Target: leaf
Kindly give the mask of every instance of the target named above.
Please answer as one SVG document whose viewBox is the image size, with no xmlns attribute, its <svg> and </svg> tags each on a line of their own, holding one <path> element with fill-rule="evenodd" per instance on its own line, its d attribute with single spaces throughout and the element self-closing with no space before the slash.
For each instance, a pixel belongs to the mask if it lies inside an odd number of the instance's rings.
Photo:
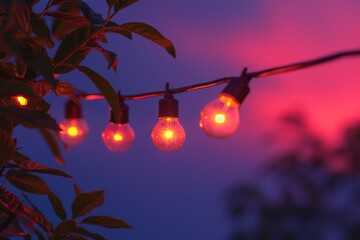
<svg viewBox="0 0 360 240">
<path fill-rule="evenodd" d="M 114 0 L 115 4 L 115 11 L 118 11 L 128 7 L 129 6 L 139 1 L 137 0 Z"/>
<path fill-rule="evenodd" d="M 77 68 L 83 73 L 89 77 L 104 96 L 111 108 L 114 114 L 114 116 L 117 123 L 118 120 L 120 111 L 120 107 L 119 98 L 117 94 L 108 81 L 100 75 L 94 71 L 87 67 L 83 66 L 78 66 Z"/>
<path fill-rule="evenodd" d="M 21 190 L 27 192 L 37 194 L 50 194 L 51 192 L 49 188 L 45 182 L 39 177 L 26 171 L 20 170 L 16 170 L 12 169 L 7 172 L 6 177 L 11 184 Z"/>
<path fill-rule="evenodd" d="M 86 193 L 82 193 L 75 198 L 72 204 L 72 212 L 73 218 L 76 218 L 84 215 L 88 213 L 99 206 L 103 204 L 104 200 L 104 191 L 92 191 L 94 192 Z"/>
<path fill-rule="evenodd" d="M 68 72 L 72 71 L 76 67 L 85 59 L 87 55 L 91 50 L 91 48 L 87 47 L 85 47 L 78 50 L 67 60 L 66 60 L 64 64 L 60 64 L 62 65 L 56 67 L 55 72 L 55 73 L 60 74 L 68 73 Z"/>
<path fill-rule="evenodd" d="M 160 32 L 153 27 L 145 23 L 137 22 L 129 22 L 131 23 L 126 23 L 119 26 L 120 27 L 121 27 L 125 30 L 127 30 L 138 34 L 145 38 L 146 38 L 163 47 L 169 54 L 175 58 L 176 56 L 176 52 L 174 47 L 171 41 L 163 36 Z"/>
<path fill-rule="evenodd" d="M 16 75 L 17 77 L 22 79 L 25 78 L 25 77 L 28 67 L 24 61 L 20 58 L 16 58 L 16 66 L 17 64 Z"/>
<path fill-rule="evenodd" d="M 21 237 L 25 240 L 31 240 L 31 239 L 30 235 L 26 235 Z"/>
<path fill-rule="evenodd" d="M 16 142 L 13 138 L 11 133 L 6 131 L 2 129 L 0 129 L 0 163 L 4 164 L 6 163 L 14 157 L 16 152 Z"/>
<path fill-rule="evenodd" d="M 86 229 L 81 227 L 76 227 L 74 231 L 72 232 L 80 234 L 84 236 L 91 237 L 92 239 L 99 240 L 105 240 L 107 239 L 102 236 L 98 234 L 90 232 Z"/>
<path fill-rule="evenodd" d="M 46 113 L 40 111 L 22 108 L 16 107 L 12 107 L 0 106 L 0 113 L 1 113 L 18 121 L 22 124 L 28 127 L 34 127 L 47 128 L 52 129 L 57 131 L 61 130 L 57 123 L 56 124 L 56 120 Z"/>
<path fill-rule="evenodd" d="M 36 97 L 32 88 L 26 83 L 22 81 L 14 80 L 6 80 L 4 81 L 0 81 L 0 96 L 1 98 L 11 96 L 16 96 L 18 95 L 30 97 Z"/>
<path fill-rule="evenodd" d="M 54 67 L 48 55 L 28 47 L 29 48 L 23 49 L 21 49 L 21 54 L 24 61 L 32 68 L 36 69 L 44 78 L 55 90 L 56 86 L 56 82 L 54 76 Z"/>
<path fill-rule="evenodd" d="M 111 21 L 107 23 L 104 29 L 105 32 L 108 32 L 120 34 L 124 36 L 129 39 L 132 39 L 132 33 L 129 31 L 121 27 L 117 24 Z"/>
<path fill-rule="evenodd" d="M 72 178 L 71 176 L 62 171 L 57 169 L 49 168 L 34 161 L 26 157 L 22 158 L 18 157 L 16 163 L 17 161 L 17 166 L 23 170 L 39 173 L 54 175 L 68 178 Z"/>
<path fill-rule="evenodd" d="M 77 5 L 79 4 L 79 0 L 54 0 L 52 4 L 53 5 L 57 5 L 70 4 Z"/>
<path fill-rule="evenodd" d="M 23 205 L 18 198 L 18 197 L 6 189 L 7 188 L 0 187 L 0 204 L 4 207 L 10 212 L 15 213 L 18 215 L 22 214 L 24 213 L 24 209 Z"/>
<path fill-rule="evenodd" d="M 26 0 L 26 1 L 29 5 L 33 6 L 39 2 L 41 0 Z"/>
<path fill-rule="evenodd" d="M 77 197 L 78 196 L 82 193 L 82 192 L 79 186 L 75 183 L 74 184 L 74 191 Z"/>
<path fill-rule="evenodd" d="M 35 35 L 44 40 L 44 44 L 45 43 L 47 47 L 52 48 L 54 47 L 54 43 L 51 38 L 51 34 L 50 30 L 46 24 L 43 18 L 41 18 L 38 14 L 32 13 L 31 12 L 30 24 L 32 28 L 31 30 Z"/>
<path fill-rule="evenodd" d="M 84 16 L 93 24 L 101 24 L 105 21 L 104 20 L 101 14 L 95 12 L 88 4 L 83 1 L 80 1 L 80 8 Z"/>
<path fill-rule="evenodd" d="M 50 201 L 53 208 L 56 214 L 61 220 L 65 220 L 66 218 L 66 212 L 60 199 L 54 193 L 50 193 L 48 196 L 49 201 Z"/>
<path fill-rule="evenodd" d="M 46 219 L 42 213 L 37 210 L 35 210 L 25 205 L 24 206 L 25 214 L 35 223 L 39 225 L 44 231 L 50 231 L 52 227 L 48 220 Z"/>
<path fill-rule="evenodd" d="M 34 228 L 34 232 L 38 239 L 39 240 L 46 240 L 44 236 L 43 236 L 41 232 L 35 229 Z"/>
<path fill-rule="evenodd" d="M 82 55 L 84 55 L 81 61 L 85 58 L 90 49 L 86 48 L 86 42 L 95 31 L 95 27 L 80 27 L 69 34 L 65 39 L 60 45 L 53 59 L 56 68 L 57 68 L 63 64 L 71 65 L 75 66 L 79 64 L 81 62 L 76 61 L 75 63 L 75 58 L 70 58 L 77 52 L 79 52 L 79 50 L 83 50 L 85 54 Z M 78 55 L 76 59 L 80 58 L 79 57 Z"/>
<path fill-rule="evenodd" d="M 23 205 L 24 207 L 25 215 L 27 215 L 30 219 L 41 227 L 45 232 L 49 232 L 52 231 L 52 226 L 51 224 L 41 212 L 30 200 L 26 195 L 22 193 L 23 197 L 27 200 L 32 207 L 31 209 L 28 205 Z"/>
<path fill-rule="evenodd" d="M 55 229 L 55 233 L 56 235 L 60 235 L 62 233 L 68 233 L 73 231 L 76 227 L 76 222 L 73 220 L 66 220 L 57 225 L 57 227 Z"/>
<path fill-rule="evenodd" d="M 110 8 L 113 7 L 116 1 L 117 0 L 106 0 L 107 3 Z"/>
<path fill-rule="evenodd" d="M 79 92 L 75 87 L 68 83 L 63 81 L 59 81 L 56 90 L 56 94 L 59 95 L 68 97 L 70 99 L 78 105 L 80 105 L 79 97 L 77 95 L 78 91 Z"/>
<path fill-rule="evenodd" d="M 62 18 L 59 18 L 54 20 L 51 27 L 54 39 L 63 39 L 68 36 L 68 34 L 76 28 L 76 25 L 73 23 L 61 20 L 60 19 Z M 77 4 L 68 4 L 66 5 L 61 5 L 58 10 L 57 12 L 66 13 L 70 13 L 79 16 L 86 21 L 88 25 L 90 24 L 85 17 L 79 15 L 80 11 L 79 5 Z"/>
<path fill-rule="evenodd" d="M 73 24 L 75 26 L 83 27 L 84 26 L 89 26 L 90 24 L 90 22 L 83 16 L 73 13 L 64 12 L 60 11 L 56 11 L 52 12 L 46 12 L 45 15 L 48 16 L 52 17 L 60 21 L 61 21 Z"/>
<path fill-rule="evenodd" d="M 17 74 L 17 68 L 14 64 L 7 62 L 0 63 L 0 73 L 1 79 L 6 80 L 9 78 L 16 78 Z"/>
<path fill-rule="evenodd" d="M 53 132 L 47 129 L 43 128 L 39 128 L 39 130 L 42 136 L 43 136 L 51 151 L 54 155 L 55 157 L 55 161 L 62 166 L 66 165 L 65 164 L 63 156 L 62 156 L 60 147 L 58 142 Z"/>
<path fill-rule="evenodd" d="M 45 80 L 37 80 L 39 81 L 32 82 L 31 85 L 33 89 L 33 90 L 38 97 L 42 97 L 44 96 L 51 91 L 51 85 Z"/>
<path fill-rule="evenodd" d="M 93 48 L 97 50 L 102 53 L 106 60 L 107 60 L 108 64 L 107 69 L 113 68 L 116 73 L 117 71 L 118 62 L 117 58 L 117 54 L 114 53 L 110 51 L 106 50 L 102 47 L 96 42 L 93 42 L 91 46 Z"/>
<path fill-rule="evenodd" d="M 11 7 L 9 12 L 8 13 L 9 17 L 9 21 L 10 23 L 15 22 L 21 28 L 23 32 L 27 32 L 29 28 L 30 14 L 31 9 L 30 8 L 24 1 L 18 0 L 12 0 L 11 3 Z"/>
<path fill-rule="evenodd" d="M 88 224 L 90 224 L 104 227 L 109 228 L 132 228 L 132 227 L 122 220 L 118 219 L 108 216 L 91 216 L 82 220 L 81 223 Z"/>
</svg>

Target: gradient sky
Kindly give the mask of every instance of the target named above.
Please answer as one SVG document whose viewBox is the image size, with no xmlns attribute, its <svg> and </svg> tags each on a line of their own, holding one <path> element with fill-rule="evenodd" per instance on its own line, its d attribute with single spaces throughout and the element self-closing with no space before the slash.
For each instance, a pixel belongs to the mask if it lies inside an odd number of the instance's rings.
<svg viewBox="0 0 360 240">
<path fill-rule="evenodd" d="M 253 174 L 252 169 L 266 160 L 271 149 L 265 147 L 262 139 L 268 133 L 277 130 L 277 118 L 286 111 L 299 110 L 305 113 L 314 131 L 334 142 L 342 126 L 360 117 L 358 110 L 360 67 L 360 58 L 349 58 L 306 70 L 253 80 L 251 84 L 252 91 L 240 109 L 241 121 L 239 130 L 228 139 L 219 141 L 208 138 L 198 126 L 200 109 L 208 102 L 215 99 L 224 86 L 175 96 L 180 101 L 180 121 L 188 134 L 185 144 L 178 152 L 166 153 L 158 151 L 152 144 L 150 137 L 151 131 L 157 120 L 158 98 L 126 102 L 130 107 L 130 121 L 137 137 L 132 148 L 126 153 L 114 153 L 106 150 L 101 139 L 101 132 L 108 123 L 108 107 L 104 101 L 83 102 L 84 115 L 90 127 L 90 133 L 83 144 L 64 153 L 66 164 L 64 170 L 75 176 L 75 180 L 85 192 L 103 188 L 106 192 L 106 204 L 97 210 L 96 214 L 110 214 L 126 220 L 135 229 L 119 231 L 105 231 L 107 239 L 176 240 L 213 240 L 226 239 L 232 227 L 226 215 L 224 197 L 227 187 Z M 110 43 L 106 48 L 118 53 L 119 67 L 117 74 L 106 70 L 106 63 L 98 53 L 91 53 L 84 63 L 104 76 L 124 94 L 130 94 L 163 89 L 168 81 L 173 88 L 240 74 L 244 67 L 254 71 L 305 60 L 339 51 L 360 48 L 360 2 L 355 0 L 307 0 L 295 1 L 273 0 L 228 0 L 224 1 L 204 0 L 153 0 L 140 2 L 121 12 L 115 21 L 119 23 L 137 21 L 145 22 L 154 26 L 174 42 L 177 52 L 177 59 L 173 59 L 160 47 L 136 35 L 132 42 L 117 35 L 108 36 Z M 44 164 L 57 167 L 50 152 L 37 132 L 29 129 L 20 129 L 16 132 L 22 136 L 18 142 L 24 153 Z M 73 196 L 72 181 L 54 179 L 50 184 L 68 205 Z M 89 80 L 78 72 L 59 77 L 88 92 L 97 92 Z M 66 99 L 49 96 L 48 100 L 54 104 L 50 113 L 60 121 L 63 117 L 63 104 Z M 105 13 L 105 1 L 88 1 L 93 8 Z M 45 208 L 52 215 L 50 208 L 44 201 Z"/>
</svg>

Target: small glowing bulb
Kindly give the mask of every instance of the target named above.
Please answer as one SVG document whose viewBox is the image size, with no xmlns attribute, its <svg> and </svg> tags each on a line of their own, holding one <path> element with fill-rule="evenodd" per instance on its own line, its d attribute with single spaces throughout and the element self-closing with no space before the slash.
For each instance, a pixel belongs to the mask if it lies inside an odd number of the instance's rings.
<svg viewBox="0 0 360 240">
<path fill-rule="evenodd" d="M 71 146 L 75 146 L 83 142 L 88 133 L 88 125 L 86 121 L 82 118 L 81 107 L 77 105 L 73 102 L 72 101 L 68 101 L 65 105 L 65 116 L 64 120 L 60 123 L 60 128 L 63 130 L 59 132 L 59 135 L 62 140 L 66 145 Z"/>
<path fill-rule="evenodd" d="M 63 130 L 59 132 L 60 137 L 64 143 L 70 146 L 75 146 L 83 142 L 88 133 L 88 126 L 85 120 L 81 118 L 70 118 L 72 119 L 65 118 L 60 124 L 60 128 Z"/>
<path fill-rule="evenodd" d="M 104 130 L 102 134 L 102 139 L 106 147 L 111 151 L 118 152 L 122 152 L 128 150 L 132 145 L 134 141 L 135 137 L 135 135 L 133 130 L 129 123 L 121 124 L 115 124 L 117 123 L 110 122 L 109 124 Z"/>
<path fill-rule="evenodd" d="M 18 103 L 22 106 L 26 106 L 28 103 L 28 101 L 25 97 L 21 96 L 17 96 L 16 99 Z"/>
<path fill-rule="evenodd" d="M 167 152 L 178 150 L 184 143 L 185 139 L 185 132 L 179 121 L 177 117 L 159 117 L 159 120 L 152 130 L 151 138 L 155 146 L 156 147 L 161 150 Z"/>
<path fill-rule="evenodd" d="M 235 132 L 238 127 L 240 120 L 238 109 L 240 105 L 234 98 L 225 94 L 221 94 L 219 98 L 207 104 L 202 110 L 200 116 L 200 121 L 199 126 L 203 129 L 205 133 L 211 137 L 219 139 L 225 138 L 229 136 Z"/>
</svg>

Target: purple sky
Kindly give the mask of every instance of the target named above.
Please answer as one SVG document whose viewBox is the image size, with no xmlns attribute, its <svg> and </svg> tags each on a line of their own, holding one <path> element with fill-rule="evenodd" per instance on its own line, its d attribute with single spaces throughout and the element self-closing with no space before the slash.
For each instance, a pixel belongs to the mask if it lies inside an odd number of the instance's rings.
<svg viewBox="0 0 360 240">
<path fill-rule="evenodd" d="M 265 134 L 275 131 L 277 118 L 287 110 L 300 109 L 307 115 L 314 131 L 334 141 L 341 126 L 359 116 L 359 97 L 360 59 L 352 58 L 302 71 L 253 80 L 251 84 L 252 91 L 241 108 L 241 121 L 239 130 L 230 138 L 218 141 L 208 138 L 198 126 L 199 112 L 204 105 L 215 98 L 224 86 L 174 96 L 180 101 L 180 120 L 187 134 L 187 139 L 182 149 L 172 153 L 163 153 L 153 147 L 150 136 L 153 127 L 157 120 L 158 98 L 126 102 L 130 107 L 130 122 L 135 132 L 136 138 L 133 147 L 126 153 L 115 153 L 107 151 L 101 140 L 101 132 L 108 123 L 108 107 L 104 101 L 83 102 L 84 114 L 90 127 L 90 133 L 83 144 L 65 153 L 66 166 L 64 170 L 75 176 L 75 180 L 84 191 L 106 189 L 106 203 L 96 213 L 113 215 L 125 220 L 135 228 L 131 230 L 105 232 L 109 239 L 194 240 L 215 240 L 224 239 L 229 235 L 231 227 L 224 210 L 224 195 L 227 188 L 242 179 L 252 175 L 251 169 L 268 157 L 269 151 L 261 140 Z M 132 42 L 117 35 L 108 36 L 110 43 L 106 48 L 118 53 L 119 67 L 117 74 L 106 70 L 106 63 L 98 53 L 91 53 L 84 63 L 104 76 L 113 84 L 114 88 L 128 94 L 164 89 L 166 81 L 175 87 L 213 80 L 223 77 L 239 75 L 245 66 L 254 71 L 312 58 L 343 50 L 354 49 L 360 47 L 360 2 L 355 0 L 310 0 L 294 1 L 272 0 L 230 0 L 224 1 L 202 0 L 141 1 L 120 13 L 115 21 L 119 23 L 141 21 L 152 25 L 173 41 L 177 51 L 177 59 L 172 59 L 163 49 L 142 38 L 135 36 Z M 18 139 L 24 153 L 47 165 L 56 166 L 49 151 L 38 133 L 33 130 L 21 129 L 17 133 L 27 137 Z M 77 72 L 60 77 L 89 92 L 96 92 L 95 86 L 84 76 Z M 73 196 L 72 181 L 60 181 L 55 179 L 51 186 L 69 204 Z M 63 104 L 66 99 L 50 96 L 49 100 L 54 104 L 51 114 L 60 121 L 63 117 Z M 94 8 L 105 14 L 105 1 L 86 1 Z"/>
</svg>

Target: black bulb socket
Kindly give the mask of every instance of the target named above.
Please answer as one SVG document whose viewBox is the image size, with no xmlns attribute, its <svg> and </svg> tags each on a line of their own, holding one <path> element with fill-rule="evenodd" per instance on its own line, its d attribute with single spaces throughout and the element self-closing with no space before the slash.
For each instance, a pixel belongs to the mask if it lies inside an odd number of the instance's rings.
<svg viewBox="0 0 360 240">
<path fill-rule="evenodd" d="M 244 74 L 240 76 L 241 77 L 231 79 L 231 80 L 221 93 L 225 93 L 224 94 L 232 97 L 236 100 L 237 100 L 241 105 L 249 93 L 250 91 L 249 85 L 250 79 Z"/>
<path fill-rule="evenodd" d="M 111 109 L 110 112 L 110 122 L 113 123 L 124 124 L 129 123 L 129 108 L 127 104 L 126 104 L 122 101 L 120 101 L 120 108 L 118 122 L 116 121 L 114 113 Z"/>
<path fill-rule="evenodd" d="M 172 94 L 166 94 L 163 98 L 159 100 L 159 112 L 158 117 L 174 117 L 178 118 L 179 116 L 179 104 L 178 100 L 175 99 Z"/>
<path fill-rule="evenodd" d="M 81 106 L 77 105 L 77 104 L 70 100 L 65 105 L 65 118 L 70 119 L 78 119 L 82 118 L 82 111 Z"/>
</svg>

